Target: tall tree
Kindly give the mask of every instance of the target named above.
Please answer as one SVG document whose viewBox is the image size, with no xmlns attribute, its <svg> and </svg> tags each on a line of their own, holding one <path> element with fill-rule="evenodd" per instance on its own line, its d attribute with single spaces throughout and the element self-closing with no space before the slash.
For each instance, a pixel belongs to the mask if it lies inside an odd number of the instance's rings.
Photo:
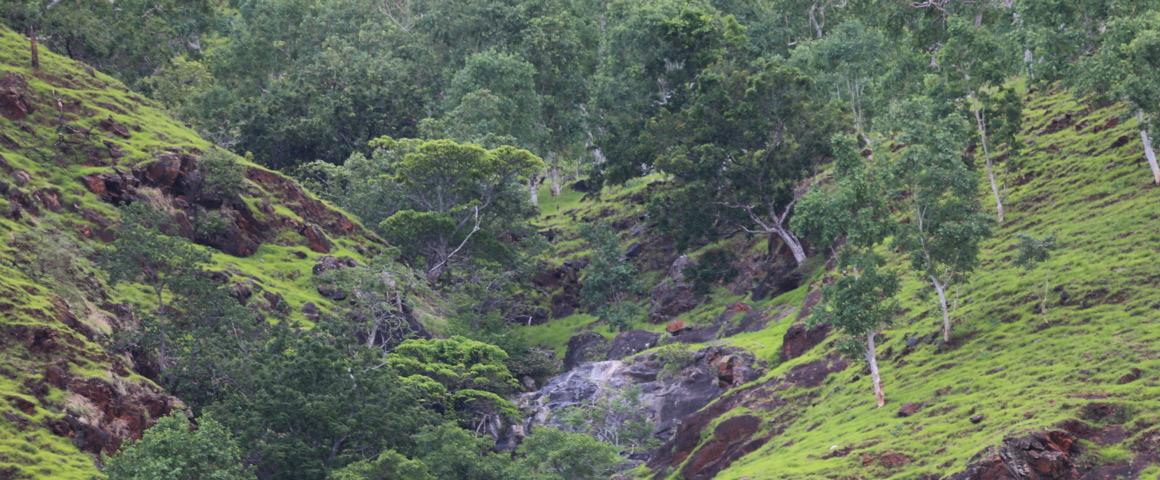
<svg viewBox="0 0 1160 480">
<path fill-rule="evenodd" d="M 1156 27 L 1160 19 L 1160 14 L 1151 13 L 1136 17 L 1114 19 L 1107 24 L 1107 29 L 1098 50 L 1094 55 L 1084 58 L 1078 65 L 1079 74 L 1073 81 L 1084 92 L 1127 102 L 1134 107 L 1144 154 L 1153 175 L 1154 184 L 1160 185 L 1160 163 L 1153 148 L 1151 132 L 1160 126 L 1160 82 L 1155 75 L 1156 69 L 1160 67 L 1160 27 Z"/>
<path fill-rule="evenodd" d="M 112 480 L 149 480 L 163 478 L 177 480 L 238 480 L 255 479 L 254 473 L 243 462 L 241 450 L 230 432 L 223 425 L 208 417 L 199 418 L 196 428 L 180 413 L 160 418 L 155 425 L 145 431 L 141 439 L 126 444 L 118 454 L 108 459 L 103 471 Z"/>
<path fill-rule="evenodd" d="M 969 108 L 974 118 L 986 171 L 996 208 L 998 223 L 1003 224 L 1005 215 L 1003 201 L 990 150 L 986 107 L 980 98 L 983 89 L 998 86 L 1011 71 L 1009 56 L 1001 54 L 1007 46 L 992 30 L 973 24 L 954 16 L 949 23 L 947 44 L 939 51 L 939 67 L 944 71 L 952 92 L 960 92 L 966 95 Z"/>
<path fill-rule="evenodd" d="M 911 255 L 912 267 L 930 282 L 937 294 L 942 313 L 943 339 L 948 343 L 951 338 L 951 323 L 946 292 L 952 281 L 972 271 L 978 263 L 979 242 L 990 234 L 989 223 L 982 212 L 977 199 L 977 175 L 965 165 L 962 157 L 967 128 L 955 114 L 939 116 L 932 100 L 926 97 L 919 97 L 897 104 L 891 117 L 896 134 L 894 138 L 902 147 L 891 153 L 891 168 L 899 198 L 905 198 L 905 207 L 897 207 L 908 221 L 898 223 L 893 241 Z"/>
<path fill-rule="evenodd" d="M 892 213 L 886 202 L 889 198 L 890 182 L 888 173 L 880 161 L 861 161 L 851 141 L 837 140 L 835 151 L 834 186 L 829 189 L 816 189 L 804 195 L 793 222 L 794 228 L 804 233 L 819 245 L 843 245 L 837 256 L 836 279 L 823 286 L 823 304 L 814 310 L 808 322 L 831 324 L 846 335 L 846 350 L 859 353 L 869 365 L 876 403 L 880 407 L 886 403 L 878 366 L 876 336 L 881 329 L 890 324 L 898 308 L 894 297 L 898 289 L 897 275 L 884 267 L 883 258 L 874 251 L 894 229 Z"/>
</svg>

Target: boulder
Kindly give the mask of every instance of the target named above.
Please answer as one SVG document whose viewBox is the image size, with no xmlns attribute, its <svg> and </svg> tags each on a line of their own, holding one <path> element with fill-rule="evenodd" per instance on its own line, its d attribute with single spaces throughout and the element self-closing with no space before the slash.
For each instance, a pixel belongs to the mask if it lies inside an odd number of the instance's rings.
<svg viewBox="0 0 1160 480">
<path fill-rule="evenodd" d="M 913 415 L 923 408 L 921 404 L 910 402 L 904 404 L 899 408 L 898 415 L 900 417 L 908 417 Z"/>
<path fill-rule="evenodd" d="M 99 122 L 99 128 L 105 131 L 122 138 L 127 139 L 131 136 L 128 128 L 114 120 L 112 117 L 107 117 Z"/>
<path fill-rule="evenodd" d="M 306 238 L 308 247 L 313 251 L 319 253 L 328 253 L 332 250 L 334 246 L 321 228 L 315 225 L 306 225 L 298 232 Z"/>
<path fill-rule="evenodd" d="M 618 334 L 612 341 L 607 357 L 608 360 L 615 360 L 630 356 L 655 346 L 659 343 L 660 334 L 641 330 L 633 330 Z"/>
<path fill-rule="evenodd" d="M 698 303 L 693 284 L 685 279 L 685 270 L 693 266 L 694 262 L 686 255 L 682 255 L 673 262 L 668 271 L 668 276 L 650 292 L 650 299 L 649 320 L 654 323 L 661 323 L 672 319 L 678 315 L 694 308 Z"/>
<path fill-rule="evenodd" d="M 9 120 L 16 121 L 22 120 L 35 111 L 29 98 L 28 84 L 22 75 L 14 73 L 6 73 L 0 80 L 0 114 Z"/>
<path fill-rule="evenodd" d="M 567 345 L 567 349 L 563 361 L 563 370 L 566 371 L 574 369 L 582 363 L 600 360 L 607 357 L 609 350 L 609 341 L 601 335 L 595 332 L 582 332 L 570 338 Z"/>
<path fill-rule="evenodd" d="M 783 361 L 798 357 L 814 347 L 824 341 L 830 330 L 829 324 L 820 324 L 813 327 L 807 327 L 801 323 L 796 323 L 787 330 L 784 336 L 780 353 L 780 357 Z"/>
<path fill-rule="evenodd" d="M 951 476 L 947 480 L 1077 480 L 1082 478 L 1075 460 L 1083 449 L 1072 434 L 1062 431 L 1041 431 L 1018 436 L 1008 436 L 999 446 L 990 448 L 976 456 L 966 470 Z"/>
</svg>

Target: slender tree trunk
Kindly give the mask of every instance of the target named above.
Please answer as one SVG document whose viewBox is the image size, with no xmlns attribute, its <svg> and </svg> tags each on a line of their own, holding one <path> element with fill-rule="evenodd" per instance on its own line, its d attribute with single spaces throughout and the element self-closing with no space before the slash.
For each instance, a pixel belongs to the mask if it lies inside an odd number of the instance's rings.
<svg viewBox="0 0 1160 480">
<path fill-rule="evenodd" d="M 548 152 L 550 166 L 549 171 L 550 195 L 554 198 L 559 196 L 561 192 L 561 184 L 559 158 L 555 152 Z"/>
<path fill-rule="evenodd" d="M 885 404 L 885 398 L 881 383 L 876 357 L 875 331 L 870 331 L 867 336 L 866 353 L 866 359 L 869 365 L 877 407 L 882 408 Z"/>
<path fill-rule="evenodd" d="M 791 232 L 782 226 L 779 225 L 774 227 L 774 233 L 787 245 L 791 252 L 795 261 L 796 265 L 800 265 L 807 259 L 801 241 Z"/>
<path fill-rule="evenodd" d="M 1141 140 L 1144 146 L 1146 158 L 1154 176 L 1154 180 L 1155 184 L 1160 185 L 1160 163 L 1158 163 L 1157 158 L 1150 141 L 1144 114 L 1142 110 L 1138 110 L 1137 115 L 1137 119 L 1139 124 Z"/>
<path fill-rule="evenodd" d="M 949 343 L 951 327 L 945 291 L 945 285 L 941 284 L 937 278 L 932 274 L 930 278 L 935 289 L 938 295 L 943 318 L 943 337 L 944 343 Z"/>
<path fill-rule="evenodd" d="M 528 183 L 529 191 L 529 199 L 532 205 L 537 206 L 539 205 L 538 189 L 539 183 L 537 174 L 534 174 L 529 177 Z"/>
<path fill-rule="evenodd" d="M 991 189 L 996 203 L 998 221 L 1001 225 L 1004 221 L 1004 209 L 995 174 L 992 160 L 989 154 L 989 149 L 984 115 L 980 106 L 973 111 L 975 117 L 980 138 L 980 143 L 982 148 L 985 161 L 986 172 L 989 180 Z"/>
<path fill-rule="evenodd" d="M 39 54 L 38 35 L 36 29 L 30 26 L 29 31 L 30 44 L 31 62 L 31 67 L 34 69 L 40 69 L 40 64 Z"/>
</svg>

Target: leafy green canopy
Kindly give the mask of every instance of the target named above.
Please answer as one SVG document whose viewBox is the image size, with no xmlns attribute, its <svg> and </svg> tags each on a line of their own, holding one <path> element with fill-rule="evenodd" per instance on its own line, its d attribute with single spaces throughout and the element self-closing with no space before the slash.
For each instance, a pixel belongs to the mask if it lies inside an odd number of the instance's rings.
<svg viewBox="0 0 1160 480">
<path fill-rule="evenodd" d="M 256 478 L 253 472 L 242 463 L 242 450 L 226 427 L 209 417 L 201 417 L 195 429 L 181 413 L 160 418 L 154 426 L 147 430 L 141 439 L 124 445 L 118 455 L 108 459 L 104 471 L 110 480 L 153 480 L 162 478 L 176 480 L 243 480 Z"/>
</svg>

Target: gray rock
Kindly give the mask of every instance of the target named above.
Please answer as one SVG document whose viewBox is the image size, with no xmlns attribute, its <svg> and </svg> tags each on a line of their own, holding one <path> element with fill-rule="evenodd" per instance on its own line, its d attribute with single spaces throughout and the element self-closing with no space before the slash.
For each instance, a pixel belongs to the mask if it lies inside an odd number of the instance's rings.
<svg viewBox="0 0 1160 480">
<path fill-rule="evenodd" d="M 568 371 L 574 369 L 582 363 L 602 359 L 607 357 L 609 349 L 609 342 L 606 338 L 599 334 L 594 332 L 582 332 L 570 338 L 563 361 L 563 370 Z"/>
<path fill-rule="evenodd" d="M 614 360 L 623 358 L 640 352 L 656 346 L 659 342 L 660 334 L 641 330 L 633 330 L 618 334 L 613 340 L 607 356 L 607 360 Z"/>
</svg>

